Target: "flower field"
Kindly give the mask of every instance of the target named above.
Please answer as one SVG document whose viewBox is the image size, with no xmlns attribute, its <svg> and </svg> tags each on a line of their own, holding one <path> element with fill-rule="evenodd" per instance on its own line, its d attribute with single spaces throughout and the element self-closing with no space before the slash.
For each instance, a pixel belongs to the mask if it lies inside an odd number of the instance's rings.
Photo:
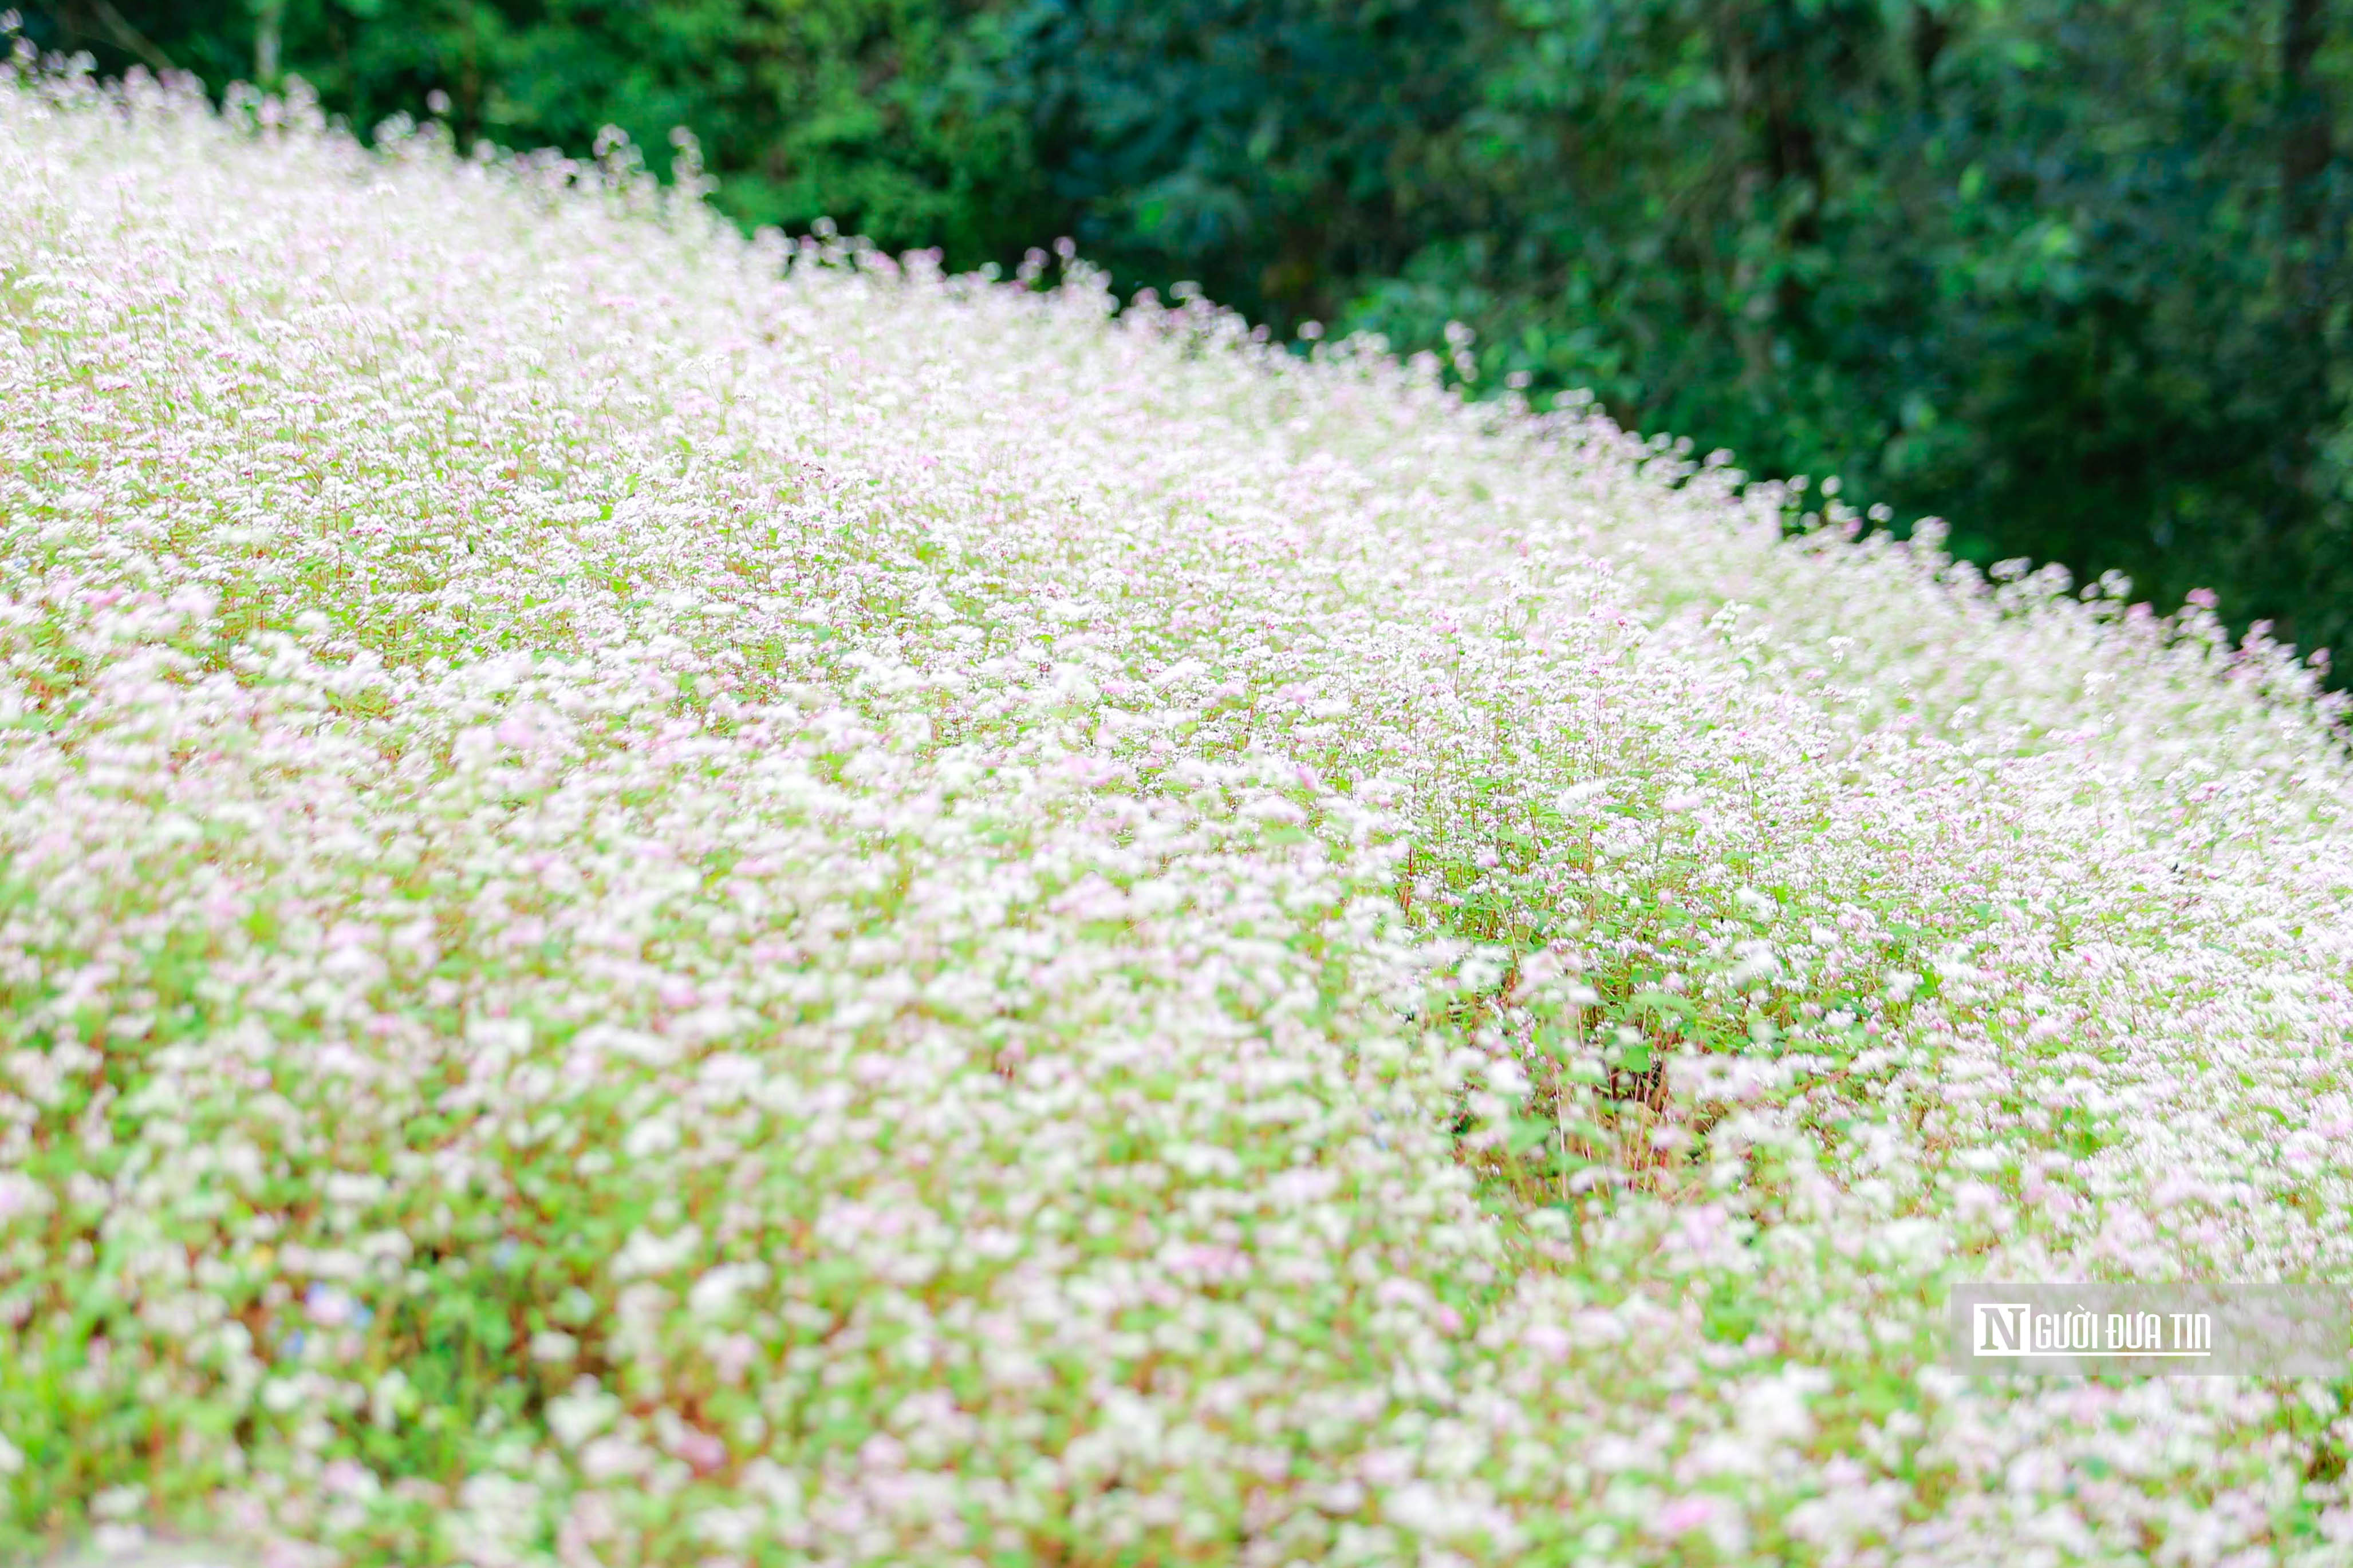
<svg viewBox="0 0 2353 1568">
<path fill-rule="evenodd" d="M 953 1563 L 2340 1563 L 2353 1560 L 2353 1379 L 1965 1380 L 1941 1370 L 1946 1290 L 1960 1279 L 2353 1280 L 2353 784 L 2335 704 L 2290 652 L 2054 573 L 1979 574 L 1794 485 L 1752 485 L 1582 411 L 1468 403 L 1363 342 L 1282 353 L 1198 300 L 1113 310 L 1099 276 L 983 281 L 835 240 L 744 239 L 632 163 L 457 155 L 434 127 L 394 126 L 369 153 L 298 98 L 232 100 L 18 68 L 0 101 L 0 1557 L 201 1534 L 279 1565 Z"/>
</svg>

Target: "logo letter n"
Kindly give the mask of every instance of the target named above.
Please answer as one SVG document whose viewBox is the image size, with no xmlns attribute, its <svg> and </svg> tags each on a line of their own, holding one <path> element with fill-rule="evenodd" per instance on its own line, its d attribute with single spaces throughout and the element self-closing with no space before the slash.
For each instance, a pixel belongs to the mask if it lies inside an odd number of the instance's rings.
<svg viewBox="0 0 2353 1568">
<path fill-rule="evenodd" d="M 1973 1308 L 1974 1330 L 1972 1353 L 1978 1355 L 2018 1355 L 2025 1352 L 2029 1303 L 1978 1303 Z"/>
</svg>

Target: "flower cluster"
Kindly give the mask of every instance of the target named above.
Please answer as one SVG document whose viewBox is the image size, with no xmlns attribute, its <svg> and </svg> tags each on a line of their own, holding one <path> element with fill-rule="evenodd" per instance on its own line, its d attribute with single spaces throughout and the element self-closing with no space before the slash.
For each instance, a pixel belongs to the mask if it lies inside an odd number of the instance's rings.
<svg viewBox="0 0 2353 1568">
<path fill-rule="evenodd" d="M 833 238 L 740 237 L 609 140 L 600 163 L 453 152 L 437 125 L 390 124 L 365 151 L 298 92 L 207 107 L 191 87 L 20 66 L 0 87 L 0 1548 L 185 1528 L 240 1535 L 284 1563 L 1626 1563 L 2337 1562 L 2353 1547 L 2346 1383 L 1966 1381 L 1938 1371 L 1946 1289 L 1959 1279 L 2353 1279 L 2353 795 L 2336 705 L 2286 650 L 2046 571 L 1978 573 L 1830 504 L 1789 540 L 1793 487 L 1751 482 L 1579 409 L 1470 403 L 1364 342 L 1286 353 L 1198 300 L 1113 307 L 1101 277 L 966 279 Z"/>
</svg>

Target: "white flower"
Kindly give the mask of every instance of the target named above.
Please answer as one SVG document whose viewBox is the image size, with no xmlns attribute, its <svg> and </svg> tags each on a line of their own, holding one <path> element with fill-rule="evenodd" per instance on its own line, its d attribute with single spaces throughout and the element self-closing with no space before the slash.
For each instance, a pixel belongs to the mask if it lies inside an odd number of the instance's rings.
<svg viewBox="0 0 2353 1568">
<path fill-rule="evenodd" d="M 584 1378 L 575 1383 L 571 1391 L 549 1402 L 546 1412 L 550 1430 L 565 1447 L 577 1448 L 608 1426 L 623 1408 L 619 1400 L 598 1387 L 592 1379 Z"/>
</svg>

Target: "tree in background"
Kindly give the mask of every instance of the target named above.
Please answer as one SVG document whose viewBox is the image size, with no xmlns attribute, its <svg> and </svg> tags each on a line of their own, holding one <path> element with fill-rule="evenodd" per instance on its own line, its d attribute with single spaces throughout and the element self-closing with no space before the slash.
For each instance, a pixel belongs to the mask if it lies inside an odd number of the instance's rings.
<svg viewBox="0 0 2353 1568">
<path fill-rule="evenodd" d="M 1964 554 L 2056 558 L 2084 573 L 2121 568 L 2162 600 L 2211 584 L 2241 620 L 2267 614 L 2308 645 L 2342 635 L 2346 565 L 2327 436 L 2343 419 L 2345 190 L 2327 136 L 2329 57 L 2315 0 L 2275 10 L 2031 0 L 1970 7 L 1814 0 L 1525 0 L 1498 8 L 1478 105 L 1455 148 L 1463 217 L 1391 278 L 1370 282 L 1353 315 L 1408 342 L 1429 341 L 1451 319 L 1478 329 L 1482 371 L 1591 385 L 1631 423 L 1733 447 L 1752 468 L 1842 477 L 1849 495 L 1952 516 Z"/>
<path fill-rule="evenodd" d="M 363 133 L 395 112 L 424 117 L 434 101 L 462 145 L 481 138 L 513 147 L 556 146 L 586 155 L 606 124 L 618 125 L 641 148 L 662 149 L 673 126 L 695 132 L 721 207 L 744 222 L 803 229 L 826 216 L 892 249 L 937 245 L 964 266 L 1029 243 L 1053 221 L 1031 204 L 1025 128 L 1008 114 L 973 113 L 976 94 L 956 90 L 954 77 L 976 7 L 933 0 L 675 0 L 628 5 L 590 0 L 61 0 L 30 7 L 27 26 L 37 43 L 91 49 L 104 68 L 174 66 L 198 73 L 215 91 L 238 79 L 270 84 L 272 68 L 299 74 Z"/>
<path fill-rule="evenodd" d="M 167 61 L 226 81 L 298 70 L 360 127 L 444 91 L 459 136 L 585 151 L 607 121 L 653 146 L 678 122 L 698 133 L 723 208 L 746 222 L 805 227 L 825 214 L 891 247 L 939 245 L 955 267 L 1000 260 L 1068 233 L 1124 288 L 1190 282 L 1286 335 L 1310 320 L 1439 351 L 1473 390 L 1589 388 L 1626 423 L 1732 449 L 1750 470 L 1840 479 L 1847 500 L 1952 517 L 1956 547 L 1980 561 L 2021 555 L 2126 574 L 2160 604 L 2211 584 L 2233 619 L 2270 618 L 2307 647 L 2353 631 L 2353 360 L 2348 358 L 2345 25 L 2326 1 L 2106 0 L 696 0 L 629 7 L 570 0 L 58 0 L 31 15 L 39 42 L 93 49 L 104 68 Z"/>
<path fill-rule="evenodd" d="M 1476 100 L 1480 17 L 1453 0 L 1019 0 L 996 12 L 980 71 L 991 102 L 1013 108 L 1031 129 L 1039 174 L 1087 254 L 1122 277 L 1159 286 L 1183 279 L 1286 335 L 1303 321 L 1344 319 L 1368 280 L 1391 276 L 1458 217 L 1457 205 L 1431 183 L 1442 174 L 1448 142 Z"/>
</svg>

